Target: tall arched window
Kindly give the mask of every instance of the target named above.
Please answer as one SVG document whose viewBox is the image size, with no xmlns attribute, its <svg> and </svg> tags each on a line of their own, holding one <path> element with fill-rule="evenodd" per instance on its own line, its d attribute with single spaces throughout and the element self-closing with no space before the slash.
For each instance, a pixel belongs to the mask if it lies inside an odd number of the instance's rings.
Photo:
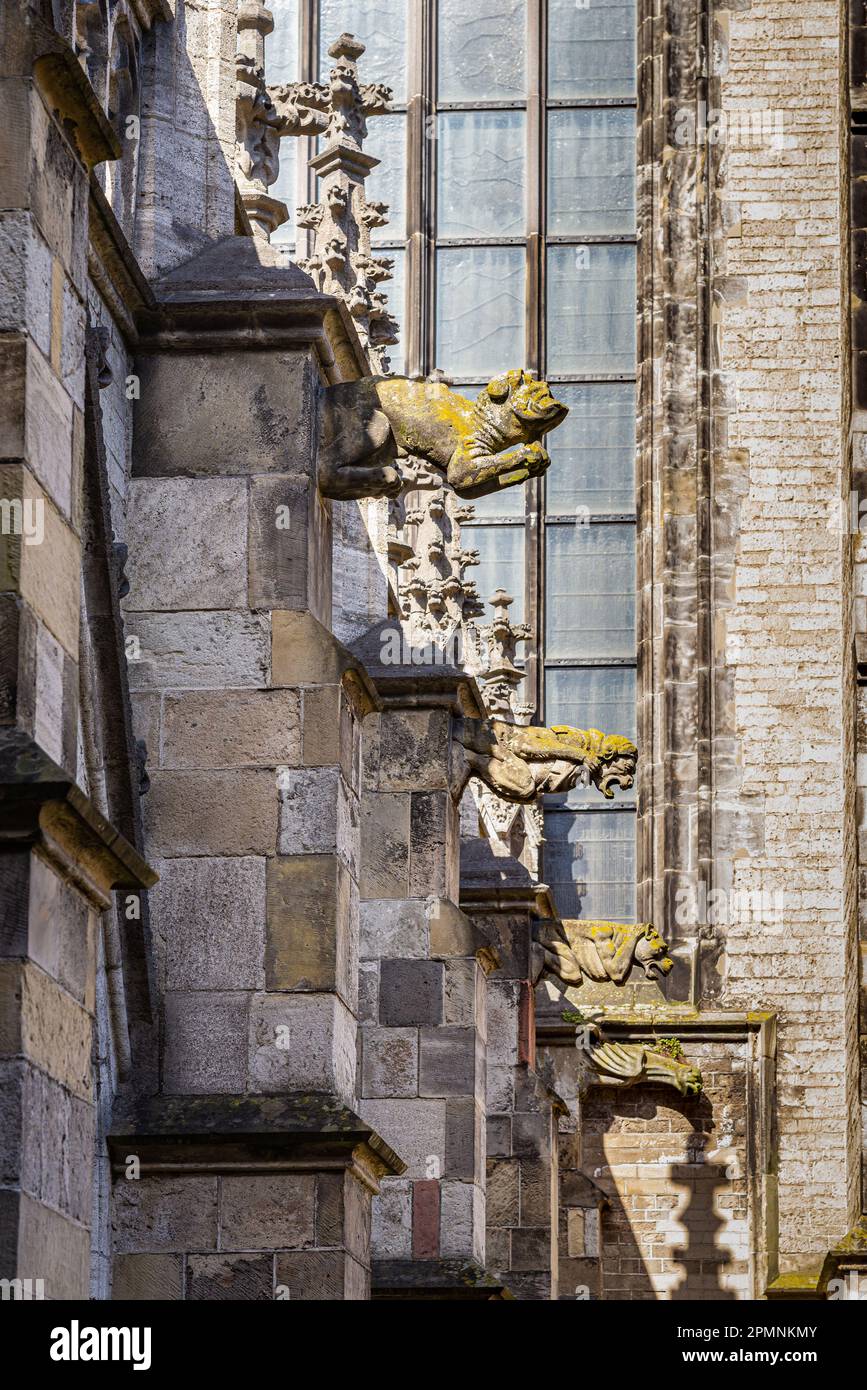
<svg viewBox="0 0 867 1390">
<path fill-rule="evenodd" d="M 294 27 L 299 77 L 316 78 L 328 68 L 327 44 L 349 29 L 368 46 L 361 65 L 365 79 L 387 82 L 395 92 L 395 114 L 372 121 L 367 149 L 383 161 L 368 182 L 369 193 L 391 204 L 390 224 L 378 230 L 378 246 L 395 259 L 395 279 L 385 287 L 402 328 L 402 345 L 390 351 L 393 370 L 425 374 L 437 367 L 469 394 L 502 369 L 524 364 L 548 378 L 571 409 L 566 423 L 548 440 L 554 463 L 544 480 L 475 502 L 476 522 L 464 528 L 465 544 L 480 551 L 481 565 L 472 573 L 483 598 L 502 585 L 514 596 L 512 619 L 530 622 L 537 636 L 526 658 L 526 693 L 543 720 L 636 736 L 635 548 L 636 356 L 636 0 L 357 0 L 282 0 L 275 9 L 276 33 L 268 41 L 268 76 L 274 82 L 273 54 L 288 51 L 285 23 Z M 608 804 L 591 791 L 548 800 L 543 870 L 562 915 L 629 920 L 635 916 L 635 801 L 627 796 Z"/>
</svg>

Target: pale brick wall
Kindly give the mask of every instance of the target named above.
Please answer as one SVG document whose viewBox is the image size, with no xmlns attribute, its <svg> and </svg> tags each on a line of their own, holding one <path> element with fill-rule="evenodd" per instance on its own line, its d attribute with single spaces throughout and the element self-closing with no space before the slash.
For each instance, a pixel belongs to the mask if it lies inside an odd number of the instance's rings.
<svg viewBox="0 0 867 1390">
<path fill-rule="evenodd" d="M 840 152 L 845 133 L 840 114 L 842 10 L 839 0 L 759 0 L 728 15 L 729 46 L 719 79 L 725 113 L 757 109 L 774 113 L 759 141 L 728 140 L 723 150 L 721 195 L 729 228 L 725 264 L 715 267 L 726 300 L 719 308 L 719 359 L 728 411 L 728 455 L 714 494 L 718 515 L 737 509 L 734 583 L 717 595 L 717 660 L 729 667 L 731 703 L 717 712 L 717 729 L 735 735 L 743 784 L 719 799 L 715 845 L 718 880 L 736 891 L 765 893 L 760 920 L 728 924 L 725 1007 L 774 1009 L 781 1015 L 778 1090 L 781 1269 L 812 1263 L 846 1230 L 856 1209 L 858 1169 L 853 799 L 854 763 L 848 539 L 836 519 L 838 500 L 848 492 L 846 454 L 848 357 L 842 293 L 846 275 L 845 168 Z"/>
</svg>

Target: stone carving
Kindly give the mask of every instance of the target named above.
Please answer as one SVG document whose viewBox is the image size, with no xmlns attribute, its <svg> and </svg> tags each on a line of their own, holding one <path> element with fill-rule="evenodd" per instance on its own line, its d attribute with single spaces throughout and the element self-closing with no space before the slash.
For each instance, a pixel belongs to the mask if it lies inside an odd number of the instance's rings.
<svg viewBox="0 0 867 1390">
<path fill-rule="evenodd" d="M 576 1045 L 582 1064 L 581 1090 L 585 1090 L 594 1082 L 626 1088 L 642 1083 L 671 1085 L 684 1097 L 696 1097 L 701 1094 L 703 1083 L 699 1069 L 684 1060 L 638 1043 L 620 1043 L 606 1039 L 597 1023 L 585 1022 L 577 1028 Z"/>
<path fill-rule="evenodd" d="M 266 190 L 276 181 L 279 171 L 279 144 L 284 125 L 269 94 L 264 75 L 264 38 L 273 28 L 273 18 L 270 12 L 256 0 L 244 0 L 238 12 L 238 49 L 236 57 L 236 173 L 240 196 L 255 234 L 267 237 L 289 217 L 284 203 L 270 196 Z"/>
<path fill-rule="evenodd" d="M 532 713 L 532 707 L 517 701 L 517 690 L 524 678 L 524 672 L 516 665 L 517 643 L 532 640 L 532 630 L 528 625 L 511 623 L 509 609 L 514 601 L 513 597 L 500 587 L 489 600 L 494 613 L 491 624 L 477 629 L 480 640 L 478 654 L 480 659 L 477 677 L 481 686 L 486 710 L 493 716 L 521 724 L 527 723 Z"/>
<path fill-rule="evenodd" d="M 464 719 L 456 722 L 455 736 L 463 755 L 463 785 L 472 776 L 478 777 L 490 789 L 509 801 L 531 802 L 544 793 L 566 792 L 579 785 L 593 785 L 608 799 L 612 799 L 614 785 L 626 790 L 633 785 L 638 753 L 634 744 L 624 737 L 604 734 L 596 729 L 581 730 L 565 726 L 546 727 L 513 725 L 500 720 Z"/>
<path fill-rule="evenodd" d="M 334 61 L 327 83 L 297 83 L 269 88 L 282 136 L 321 134 L 322 148 L 309 164 L 322 182 L 321 201 L 298 208 L 297 225 L 313 233 L 313 253 L 297 262 L 321 291 L 344 299 L 375 370 L 384 373 L 389 369 L 385 348 L 398 341 L 398 326 L 388 309 L 386 297 L 379 286 L 392 276 L 393 259 L 373 255 L 370 234 L 373 227 L 387 224 L 387 205 L 367 202 L 364 189 L 366 177 L 380 161 L 362 151 L 369 117 L 391 110 L 391 91 L 381 84 L 359 84 L 357 64 L 366 47 L 349 34 L 344 34 L 327 50 Z"/>
<path fill-rule="evenodd" d="M 518 369 L 494 378 L 473 403 L 439 382 L 421 382 L 402 377 L 370 377 L 329 387 L 323 393 L 318 485 L 323 495 L 344 500 L 375 496 L 395 497 L 405 484 L 396 462 L 399 454 L 417 456 L 439 471 L 458 495 L 467 498 L 482 496 L 543 474 L 551 460 L 539 440 L 563 421 L 569 409 L 555 400 L 547 384 Z"/>
<path fill-rule="evenodd" d="M 625 924 L 610 922 L 567 919 L 560 921 L 539 923 L 535 937 L 542 947 L 545 968 L 566 985 L 580 987 L 585 979 L 600 983 L 624 984 L 635 966 L 641 967 L 646 977 L 651 980 L 669 973 L 673 967 L 666 943 L 651 924 Z"/>
</svg>

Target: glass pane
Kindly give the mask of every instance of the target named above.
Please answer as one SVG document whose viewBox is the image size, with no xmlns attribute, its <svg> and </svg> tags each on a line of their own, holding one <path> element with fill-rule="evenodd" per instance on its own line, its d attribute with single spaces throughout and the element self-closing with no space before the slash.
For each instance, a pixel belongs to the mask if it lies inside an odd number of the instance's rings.
<svg viewBox="0 0 867 1390">
<path fill-rule="evenodd" d="M 522 247 L 441 248 L 437 254 L 436 364 L 448 375 L 482 376 L 487 382 L 500 371 L 522 367 L 524 356 L 524 323 L 525 255 Z"/>
<path fill-rule="evenodd" d="M 524 532 L 521 526 L 478 526 L 466 525 L 461 528 L 461 544 L 464 549 L 479 551 L 480 563 L 466 571 L 466 577 L 475 583 L 481 600 L 485 603 L 485 614 L 476 620 L 481 625 L 489 623 L 494 615 L 488 602 L 498 588 L 504 589 L 515 599 L 509 610 L 511 622 L 518 623 L 523 622 L 524 602 Z"/>
<path fill-rule="evenodd" d="M 397 320 L 400 327 L 400 341 L 387 349 L 392 374 L 401 375 L 404 369 L 405 357 L 405 271 L 406 251 L 389 249 L 378 254 L 383 258 L 393 259 L 394 263 L 391 279 L 381 283 L 381 288 L 387 296 L 390 311 Z"/>
<path fill-rule="evenodd" d="M 636 0 L 548 0 L 548 48 L 549 96 L 554 99 L 572 97 L 623 97 L 633 95 L 635 90 Z"/>
<path fill-rule="evenodd" d="M 362 82 L 382 82 L 391 88 L 397 103 L 406 100 L 406 20 L 408 7 L 405 0 L 320 0 L 320 73 L 324 76 L 329 72 L 332 62 L 327 53 L 328 47 L 344 32 L 349 32 L 366 45 L 366 50 L 359 62 L 359 74 Z M 371 122 L 371 134 L 375 122 Z"/>
<path fill-rule="evenodd" d="M 525 117 L 523 112 L 496 111 L 492 112 L 456 112 L 439 115 L 437 234 L 442 237 L 482 237 L 523 235 L 525 229 L 524 188 Z"/>
<path fill-rule="evenodd" d="M 298 202 L 296 179 L 298 142 L 293 137 L 280 141 L 279 168 L 278 178 L 268 191 L 270 195 L 285 202 L 289 212 L 289 220 L 278 228 L 272 235 L 271 240 L 273 244 L 286 248 L 294 247 L 296 234 L 296 209 Z"/>
<path fill-rule="evenodd" d="M 573 668 L 547 667 L 545 674 L 545 724 L 550 725 L 564 724 L 579 728 L 597 728 L 608 734 L 615 734 L 636 740 L 636 672 L 634 668 L 621 667 L 601 668 Z M 550 798 L 551 803 L 564 806 L 603 805 L 603 799 L 595 787 L 574 789 L 566 795 Z M 625 791 L 615 787 L 615 797 L 620 802 L 635 800 L 636 791 L 635 787 Z"/>
<path fill-rule="evenodd" d="M 636 875 L 635 818 L 632 812 L 611 812 L 572 814 L 561 812 L 550 812 L 545 815 L 544 881 L 550 885 L 558 911 L 563 917 L 630 922 L 635 920 L 636 903 L 635 884 Z"/>
<path fill-rule="evenodd" d="M 298 36 L 298 0 L 272 0 L 268 7 L 273 15 L 275 29 L 265 38 L 265 69 L 268 83 L 274 86 L 297 81 L 299 77 Z M 281 142 L 283 150 L 290 141 Z"/>
<path fill-rule="evenodd" d="M 621 234 L 633 232 L 635 225 L 635 115 L 631 108 L 552 110 L 548 112 L 548 231 L 550 235 L 563 235 L 599 233 Z"/>
<path fill-rule="evenodd" d="M 632 658 L 635 653 L 635 527 L 629 524 L 550 524 L 546 529 L 546 656 L 550 659 L 575 658 Z"/>
<path fill-rule="evenodd" d="M 385 226 L 372 229 L 371 240 L 374 245 L 386 241 L 403 240 L 405 236 L 406 136 L 406 120 L 402 114 L 370 118 L 368 122 L 368 137 L 365 143 L 365 151 L 381 161 L 368 177 L 364 186 L 368 200 L 385 202 L 389 207 L 389 221 Z"/>
<path fill-rule="evenodd" d="M 625 373 L 634 371 L 636 351 L 636 262 L 634 245 L 555 246 L 548 249 L 547 314 L 547 365 L 549 371 L 560 373 Z"/>
<path fill-rule="evenodd" d="M 635 509 L 636 405 L 634 383 L 596 383 L 583 385 L 558 383 L 554 389 L 556 395 L 569 409 L 569 414 L 561 425 L 547 437 L 546 445 L 552 457 L 552 464 L 546 475 L 546 507 L 549 515 L 577 513 L 582 514 L 632 513 Z"/>
<path fill-rule="evenodd" d="M 526 27 L 525 0 L 438 0 L 438 50 L 439 54 L 438 99 L 443 102 L 522 99 L 525 94 L 525 53 Z"/>
</svg>

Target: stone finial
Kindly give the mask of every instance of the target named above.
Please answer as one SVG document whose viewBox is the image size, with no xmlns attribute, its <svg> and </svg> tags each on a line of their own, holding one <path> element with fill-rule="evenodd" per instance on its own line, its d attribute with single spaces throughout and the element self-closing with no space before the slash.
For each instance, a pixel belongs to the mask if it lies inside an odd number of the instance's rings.
<svg viewBox="0 0 867 1390">
<path fill-rule="evenodd" d="M 500 587 L 491 597 L 490 602 L 494 614 L 491 624 L 483 627 L 478 631 L 483 643 L 483 666 L 479 676 L 486 708 L 492 716 L 519 723 L 525 722 L 529 707 L 517 702 L 517 690 L 525 675 L 515 664 L 517 643 L 532 640 L 532 629 L 525 624 L 512 624 L 508 611 L 515 599 Z"/>
<path fill-rule="evenodd" d="M 279 170 L 279 147 L 281 121 L 267 88 L 264 75 L 264 38 L 273 28 L 273 18 L 270 12 L 256 0 L 242 0 L 238 12 L 238 32 L 236 60 L 236 173 L 240 196 L 255 234 L 267 238 L 289 218 L 285 204 L 269 195 L 267 190 L 276 180 Z"/>
<path fill-rule="evenodd" d="M 393 260 L 373 255 L 370 230 L 387 222 L 387 206 L 380 202 L 367 203 L 364 188 L 366 177 L 380 161 L 363 150 L 368 118 L 391 110 L 391 90 L 381 84 L 359 84 L 357 63 L 366 48 L 352 34 L 343 34 L 327 49 L 334 62 L 327 83 L 291 84 L 270 89 L 282 136 L 321 134 L 323 148 L 309 163 L 321 182 L 321 200 L 298 209 L 298 225 L 314 234 L 311 256 L 298 262 L 323 292 L 335 295 L 346 302 L 375 371 L 383 375 L 389 370 L 385 349 L 398 341 L 398 327 L 380 285 L 392 277 Z"/>
<path fill-rule="evenodd" d="M 466 571 L 479 563 L 478 552 L 465 549 L 460 540 L 460 522 L 467 510 L 443 483 L 441 476 L 426 467 L 421 460 L 407 460 L 414 487 L 401 500 L 404 506 L 403 521 L 410 552 L 403 561 L 398 580 L 398 596 L 410 643 L 443 642 L 456 634 L 462 639 L 464 622 L 482 611 L 475 584 L 466 577 Z"/>
</svg>

